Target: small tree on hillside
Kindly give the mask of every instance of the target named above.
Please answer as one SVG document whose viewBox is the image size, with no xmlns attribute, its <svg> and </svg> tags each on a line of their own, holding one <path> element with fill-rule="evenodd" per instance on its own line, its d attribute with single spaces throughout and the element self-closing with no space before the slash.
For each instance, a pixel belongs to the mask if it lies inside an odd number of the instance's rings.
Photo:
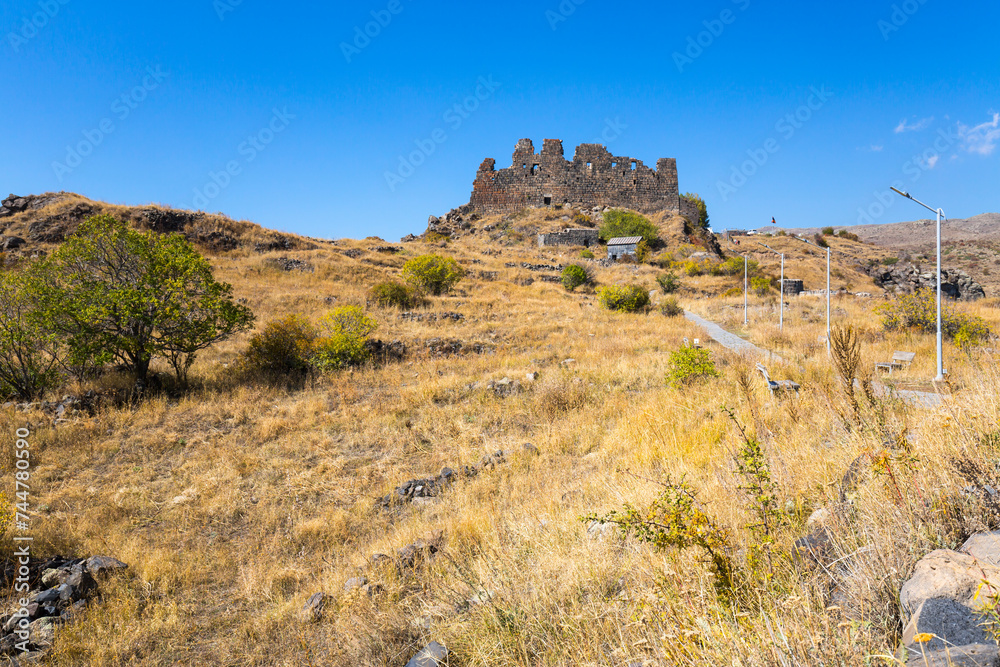
<svg viewBox="0 0 1000 667">
<path fill-rule="evenodd" d="M 604 213 L 604 221 L 599 232 L 600 239 L 606 242 L 612 238 L 639 236 L 650 246 L 656 245 L 659 237 L 659 229 L 650 220 L 638 213 L 621 209 L 615 209 Z"/>
<path fill-rule="evenodd" d="M 249 308 L 233 302 L 231 285 L 215 281 L 210 265 L 182 235 L 135 231 L 110 215 L 89 217 L 67 241 L 39 266 L 33 290 L 37 296 L 44 329 L 64 336 L 74 362 L 106 363 L 113 360 L 121 363 L 140 380 L 146 380 L 152 359 L 163 356 L 173 367 L 179 380 L 184 381 L 198 351 L 250 327 L 254 318 Z"/>
<path fill-rule="evenodd" d="M 697 193 L 685 193 L 682 197 L 692 202 L 697 206 L 699 214 L 698 220 L 696 221 L 697 225 L 703 228 L 709 228 L 710 220 L 705 201 Z"/>
<path fill-rule="evenodd" d="M 5 397 L 15 396 L 27 400 L 35 397 L 56 382 L 59 347 L 57 338 L 42 328 L 35 299 L 26 287 L 29 282 L 25 275 L 7 272 L 0 277 L 0 392 Z"/>
</svg>

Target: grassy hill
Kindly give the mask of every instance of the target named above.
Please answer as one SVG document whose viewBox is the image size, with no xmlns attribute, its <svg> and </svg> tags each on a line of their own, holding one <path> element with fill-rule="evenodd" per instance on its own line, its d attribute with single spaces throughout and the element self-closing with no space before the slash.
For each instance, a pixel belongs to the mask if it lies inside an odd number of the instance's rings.
<svg viewBox="0 0 1000 667">
<path fill-rule="evenodd" d="M 32 432 L 36 554 L 110 554 L 130 564 L 130 575 L 107 587 L 102 600 L 59 631 L 46 665 L 402 665 L 432 639 L 447 645 L 458 665 L 866 664 L 866 656 L 891 653 L 899 636 L 898 587 L 919 557 L 936 547 L 954 547 L 973 530 L 996 527 L 996 518 L 978 497 L 961 493 L 969 467 L 995 478 L 998 373 L 989 350 L 948 351 L 954 396 L 945 408 L 923 410 L 886 398 L 853 405 L 816 336 L 826 331 L 820 299 L 794 300 L 783 332 L 775 332 L 776 297 L 751 295 L 752 319 L 746 333 L 760 344 L 777 346 L 790 364 L 770 364 L 771 375 L 800 382 L 801 395 L 778 399 L 767 391 L 748 360 L 706 343 L 720 376 L 674 387 L 665 380 L 683 338 L 706 338 L 685 318 L 603 311 L 593 290 L 564 291 L 551 267 L 578 260 L 578 248 L 538 248 L 529 232 L 487 221 L 450 242 L 439 236 L 387 248 L 365 240 L 326 243 L 275 234 L 246 223 L 204 220 L 240 241 L 237 250 L 212 253 L 215 273 L 265 321 L 295 313 L 316 320 L 334 305 L 361 304 L 380 325 L 374 336 L 406 345 L 403 360 L 315 377 L 303 387 L 277 387 L 242 379 L 232 371 L 250 333 L 206 351 L 192 370 L 194 389 L 126 403 L 104 402 L 93 412 L 58 421 L 39 403 L 0 411 L 2 433 L 29 424 Z M 456 258 L 469 273 L 455 290 L 412 315 L 366 303 L 370 286 L 397 276 L 406 260 L 431 251 Z M 687 537 L 654 545 L 581 517 L 634 505 L 643 512 L 680 478 L 698 492 L 695 507 L 672 516 L 707 519 Z M 916 349 L 918 362 L 893 380 L 919 382 L 928 374 L 930 335 L 882 332 L 871 300 L 840 297 L 836 320 L 860 330 L 863 377 L 896 349 Z M 742 327 L 742 298 L 719 296 L 742 282 L 742 276 L 687 275 L 682 268 L 700 248 L 674 243 L 661 252 L 678 261 L 681 305 Z M 747 462 L 747 437 L 759 442 L 775 502 L 762 534 L 759 495 L 737 461 Z M 826 266 L 808 247 L 787 238 L 767 242 L 788 252 L 786 272 L 815 289 Z M 655 290 L 663 269 L 648 265 L 590 263 L 599 284 L 636 283 Z M 816 509 L 827 509 L 828 558 L 820 565 L 791 553 Z M 721 594 L 703 549 L 692 545 L 713 525 L 735 575 Z M 16 220 L 8 229 L 27 235 L 33 220 L 52 219 L 85 202 L 71 196 Z M 112 397 L 129 379 L 111 375 L 67 391 Z M 875 292 L 845 260 L 834 285 Z M 321 620 L 303 618 L 302 606 L 317 591 L 327 595 Z M 515 222 L 527 230 L 564 222 L 538 210 Z M 396 490 L 411 479 L 435 494 L 404 501 Z M 255 243 L 286 238 L 292 248 L 253 253 Z M 835 249 L 860 255 L 872 249 L 837 239 Z M 777 261 L 759 253 L 764 272 L 777 275 Z M 981 304 L 974 310 L 1000 327 L 995 311 Z M 445 467 L 455 482 L 435 487 Z M 276 254 L 299 263 L 275 264 Z"/>
</svg>

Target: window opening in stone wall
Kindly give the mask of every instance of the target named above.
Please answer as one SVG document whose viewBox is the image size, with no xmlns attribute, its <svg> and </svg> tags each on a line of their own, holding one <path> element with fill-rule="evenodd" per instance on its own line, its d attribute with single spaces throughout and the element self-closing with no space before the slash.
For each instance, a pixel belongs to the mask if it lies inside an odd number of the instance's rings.
<svg viewBox="0 0 1000 667">
<path fill-rule="evenodd" d="M 611 164 L 611 168 L 613 169 L 616 168 L 618 163 L 616 162 L 612 162 Z"/>
<path fill-rule="evenodd" d="M 637 163 L 636 161 L 632 161 L 631 164 L 631 170 L 636 170 L 637 168 Z"/>
<path fill-rule="evenodd" d="M 540 165 L 538 164 L 533 164 L 531 169 L 531 173 L 532 175 L 536 174 L 538 170 Z"/>
<path fill-rule="evenodd" d="M 592 164 L 591 162 L 587 162 L 586 164 L 588 171 L 592 171 Z"/>
<path fill-rule="evenodd" d="M 526 169 L 529 166 L 526 163 L 522 165 L 522 168 Z"/>
<path fill-rule="evenodd" d="M 545 196 L 544 199 L 544 204 L 547 205 L 551 205 L 551 196 Z"/>
</svg>

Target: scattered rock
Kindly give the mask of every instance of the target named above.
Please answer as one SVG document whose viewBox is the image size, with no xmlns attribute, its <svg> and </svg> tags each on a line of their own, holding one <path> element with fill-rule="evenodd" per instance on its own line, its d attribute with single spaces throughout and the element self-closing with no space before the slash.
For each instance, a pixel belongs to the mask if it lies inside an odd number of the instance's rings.
<svg viewBox="0 0 1000 667">
<path fill-rule="evenodd" d="M 1000 592 L 1000 569 L 977 561 L 972 555 L 946 550 L 936 550 L 927 555 L 918 562 L 911 578 L 902 585 L 900 592 L 901 611 L 906 622 L 925 600 L 936 598 L 948 599 L 970 608 L 974 606 L 973 598 L 985 578 Z"/>
<path fill-rule="evenodd" d="M 363 254 L 361 250 L 357 249 L 348 249 L 343 251 L 342 251 L 344 255 L 350 258 L 355 259 L 360 258 Z"/>
<path fill-rule="evenodd" d="M 447 648 L 436 641 L 433 641 L 407 662 L 405 667 L 437 667 L 442 664 L 448 658 L 449 652 Z"/>
<path fill-rule="evenodd" d="M 947 598 L 932 598 L 923 601 L 915 611 L 903 631 L 902 642 L 906 647 L 915 645 L 914 637 L 918 634 L 925 633 L 933 634 L 934 638 L 924 644 L 925 649 L 930 650 L 942 649 L 948 646 L 960 646 L 974 644 L 987 644 L 990 640 L 989 634 L 981 625 L 982 619 L 969 607 Z"/>
<path fill-rule="evenodd" d="M 993 667 L 997 664 L 1000 651 L 996 645 L 968 645 L 964 646 L 956 646 L 935 650 L 929 650 L 925 648 L 923 652 L 918 648 L 911 648 L 905 652 L 907 667 Z"/>
<path fill-rule="evenodd" d="M 538 456 L 541 452 L 536 446 L 531 443 L 525 443 L 522 448 L 528 453 Z"/>
<path fill-rule="evenodd" d="M 500 380 L 487 382 L 486 388 L 501 398 L 505 398 L 521 392 L 523 387 L 519 382 L 506 377 Z"/>
<path fill-rule="evenodd" d="M 317 592 L 310 597 L 305 604 L 302 610 L 302 615 L 305 621 L 310 622 L 318 622 L 322 617 L 326 598 L 326 594 L 322 592 Z"/>
<path fill-rule="evenodd" d="M 1000 568 L 1000 531 L 994 531 L 992 532 L 975 534 L 968 539 L 957 551 L 967 554 L 979 561 Z"/>
<path fill-rule="evenodd" d="M 0 236 L 0 240 L 2 240 L 2 246 L 4 250 L 14 250 L 25 245 L 26 241 L 22 238 L 15 236 Z"/>
<path fill-rule="evenodd" d="M 594 521 L 588 525 L 587 532 L 588 536 L 593 540 L 598 542 L 602 542 L 614 535 L 617 526 L 613 523 Z"/>
<path fill-rule="evenodd" d="M 357 577 L 353 577 L 347 580 L 344 585 L 344 589 L 347 593 L 355 589 L 360 588 L 368 584 L 368 578 L 361 576 Z"/>
<path fill-rule="evenodd" d="M 539 373 L 537 372 L 531 372 L 526 375 L 526 377 L 527 381 L 532 382 L 533 382 L 537 381 L 539 377 Z"/>
<path fill-rule="evenodd" d="M 407 311 L 400 314 L 398 319 L 423 322 L 424 321 L 438 321 L 449 320 L 457 322 L 466 319 L 463 314 L 455 312 L 429 313 L 420 313 Z"/>
<path fill-rule="evenodd" d="M 264 261 L 265 265 L 272 267 L 285 272 L 297 271 L 309 273 L 314 273 L 315 269 L 314 265 L 303 260 L 284 257 L 278 257 L 276 258 L 268 258 Z"/>
<path fill-rule="evenodd" d="M 377 246 L 369 247 L 368 250 L 372 252 L 382 253 L 387 254 L 394 254 L 398 253 L 402 251 L 402 247 L 387 245 L 382 246 Z"/>
</svg>

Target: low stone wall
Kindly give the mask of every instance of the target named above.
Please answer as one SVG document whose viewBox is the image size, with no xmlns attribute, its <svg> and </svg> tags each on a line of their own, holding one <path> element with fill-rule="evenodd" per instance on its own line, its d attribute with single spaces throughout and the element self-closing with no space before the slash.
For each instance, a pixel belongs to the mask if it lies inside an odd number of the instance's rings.
<svg viewBox="0 0 1000 667">
<path fill-rule="evenodd" d="M 599 232 L 595 229 L 565 229 L 561 232 L 538 235 L 538 244 L 540 247 L 549 246 L 579 246 L 590 247 L 599 243 Z"/>
</svg>

